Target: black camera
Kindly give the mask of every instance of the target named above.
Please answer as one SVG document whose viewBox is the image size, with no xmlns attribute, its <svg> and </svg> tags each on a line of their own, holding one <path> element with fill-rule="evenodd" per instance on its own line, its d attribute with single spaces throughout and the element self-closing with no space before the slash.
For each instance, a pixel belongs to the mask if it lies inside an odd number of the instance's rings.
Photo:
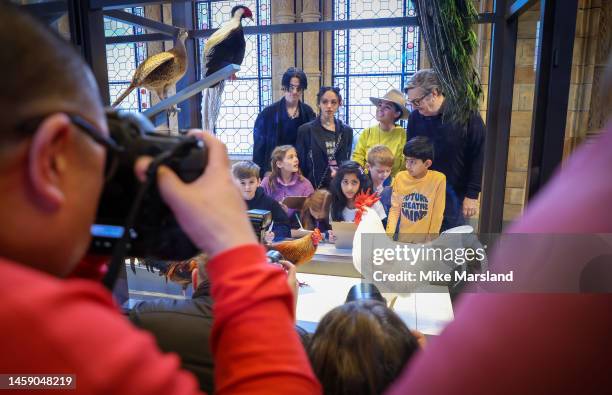
<svg viewBox="0 0 612 395">
<path fill-rule="evenodd" d="M 271 223 L 272 219 L 270 211 L 266 210 L 252 209 L 247 211 L 248 216 L 255 233 L 260 243 L 264 243 L 265 232 Z"/>
<path fill-rule="evenodd" d="M 123 150 L 114 154 L 113 162 L 117 167 L 110 179 L 107 180 L 102 193 L 95 222 L 91 230 L 93 238 L 90 248 L 92 254 L 112 255 L 115 244 L 121 239 L 125 230 L 125 224 L 143 185 L 134 175 L 134 164 L 137 158 L 144 155 L 156 157 L 161 154 L 167 154 L 163 164 L 173 169 L 184 182 L 192 182 L 203 173 L 207 163 L 207 151 L 203 142 L 192 137 L 163 135 L 156 132 L 152 123 L 144 116 L 138 113 L 119 111 L 107 111 L 107 117 L 111 136 Z M 187 259 L 197 254 L 199 250 L 181 229 L 172 212 L 160 197 L 154 176 L 153 181 L 144 191 L 139 207 L 130 227 L 126 255 L 134 257 L 155 257 L 159 259 L 178 260 Z"/>
</svg>

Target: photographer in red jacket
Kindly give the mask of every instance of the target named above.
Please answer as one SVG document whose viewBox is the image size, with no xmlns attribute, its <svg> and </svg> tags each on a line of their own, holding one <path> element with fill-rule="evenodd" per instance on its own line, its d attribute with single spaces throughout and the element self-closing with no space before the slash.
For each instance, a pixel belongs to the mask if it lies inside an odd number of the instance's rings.
<svg viewBox="0 0 612 395">
<path fill-rule="evenodd" d="M 176 355 L 164 355 L 157 349 L 151 336 L 135 329 L 119 312 L 110 295 L 101 285 L 89 280 L 65 279 L 86 252 L 104 178 L 106 147 L 110 138 L 104 112 L 92 73 L 71 47 L 55 34 L 8 3 L 0 2 L 0 87 L 0 217 L 4 220 L 0 229 L 0 301 L 0 350 L 0 374 L 74 375 L 77 394 L 179 394 L 198 393 L 197 381 L 189 374 L 180 370 Z M 293 298 L 282 271 L 266 263 L 265 253 L 257 243 L 246 214 L 246 205 L 230 177 L 229 162 L 224 145 L 213 136 L 202 135 L 209 154 L 208 166 L 204 174 L 192 183 L 185 184 L 168 168 L 160 168 L 157 179 L 161 195 L 195 245 L 211 256 L 208 269 L 215 301 L 211 346 L 217 368 L 215 374 L 217 393 L 280 394 L 310 394 L 321 392 L 293 327 Z M 134 169 L 142 177 L 149 161 L 143 158 Z M 92 125 L 86 130 L 74 123 L 76 115 Z"/>
</svg>

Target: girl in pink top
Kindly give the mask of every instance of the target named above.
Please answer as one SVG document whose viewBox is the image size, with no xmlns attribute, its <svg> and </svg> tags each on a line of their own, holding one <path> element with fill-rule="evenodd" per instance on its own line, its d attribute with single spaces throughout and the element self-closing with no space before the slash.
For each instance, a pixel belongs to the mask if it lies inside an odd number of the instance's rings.
<svg viewBox="0 0 612 395">
<path fill-rule="evenodd" d="M 294 147 L 290 145 L 283 145 L 275 148 L 271 155 L 271 171 L 262 181 L 262 186 L 264 190 L 269 196 L 278 201 L 291 219 L 293 224 L 295 221 L 295 215 L 297 210 L 286 207 L 282 202 L 286 197 L 293 196 L 303 196 L 308 197 L 315 191 L 310 181 L 301 175 L 297 153 Z"/>
</svg>

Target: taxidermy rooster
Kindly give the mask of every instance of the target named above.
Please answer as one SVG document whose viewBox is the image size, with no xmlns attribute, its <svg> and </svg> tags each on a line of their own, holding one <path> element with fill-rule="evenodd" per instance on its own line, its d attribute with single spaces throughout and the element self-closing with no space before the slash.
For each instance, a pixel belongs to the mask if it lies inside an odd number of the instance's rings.
<svg viewBox="0 0 612 395">
<path fill-rule="evenodd" d="M 281 253 L 284 258 L 297 266 L 307 263 L 313 258 L 319 243 L 323 238 L 319 229 L 315 229 L 312 233 L 306 235 L 301 238 L 294 240 L 282 241 L 265 246 L 269 250 L 275 250 Z"/>
<path fill-rule="evenodd" d="M 167 98 L 169 88 L 172 86 L 185 75 L 187 68 L 187 55 L 185 45 L 185 41 L 188 35 L 187 30 L 181 29 L 172 49 L 168 51 L 163 52 L 150 56 L 140 64 L 136 70 L 129 86 L 118 98 L 111 106 L 116 107 L 135 89 L 139 87 L 145 88 L 156 93 L 161 101 Z M 176 107 L 168 112 L 177 112 Z"/>
<path fill-rule="evenodd" d="M 230 20 L 224 24 L 206 41 L 204 50 L 205 66 L 205 78 L 226 66 L 232 64 L 241 65 L 244 59 L 246 46 L 242 24 L 242 19 L 246 18 L 253 19 L 252 11 L 244 5 L 239 5 L 232 8 Z M 213 131 L 214 129 L 221 105 L 221 97 L 224 89 L 225 81 L 222 81 L 210 87 L 203 92 L 203 129 Z"/>
<path fill-rule="evenodd" d="M 148 271 L 154 272 L 155 267 L 157 269 L 160 276 L 165 276 L 166 282 L 169 280 L 182 286 L 183 294 L 184 294 L 189 284 L 191 284 L 192 280 L 191 274 L 194 269 L 197 268 L 199 263 L 205 264 L 207 262 L 208 258 L 206 254 L 201 254 L 192 258 L 181 261 L 165 261 L 147 258 L 141 260 Z"/>
</svg>

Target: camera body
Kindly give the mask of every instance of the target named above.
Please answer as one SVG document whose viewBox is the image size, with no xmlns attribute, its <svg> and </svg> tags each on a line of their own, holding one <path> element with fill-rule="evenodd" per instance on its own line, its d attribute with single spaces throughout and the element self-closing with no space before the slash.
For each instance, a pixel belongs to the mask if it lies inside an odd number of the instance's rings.
<svg viewBox="0 0 612 395">
<path fill-rule="evenodd" d="M 95 222 L 91 229 L 93 238 L 90 247 L 90 253 L 102 255 L 112 255 L 114 246 L 122 238 L 125 223 L 142 183 L 134 175 L 134 165 L 137 158 L 144 155 L 155 157 L 161 153 L 169 151 L 190 137 L 161 135 L 155 132 L 153 124 L 144 116 L 138 113 L 119 111 L 108 111 L 107 117 L 111 137 L 123 148 L 116 159 L 117 168 L 112 177 L 106 181 L 100 200 Z M 169 207 L 162 200 L 155 180 L 145 193 L 133 225 L 129 230 L 129 241 L 127 247 L 127 255 L 134 257 L 155 257 L 160 259 L 179 260 L 187 259 L 197 254 L 199 250 L 181 229 Z M 207 163 L 207 150 L 201 141 L 181 151 L 165 162 L 184 182 L 192 182 L 203 173 Z"/>
<path fill-rule="evenodd" d="M 272 221 L 271 212 L 267 210 L 253 209 L 247 211 L 250 221 L 259 242 L 262 243 L 264 242 L 265 234 L 266 229 L 268 228 Z"/>
</svg>

